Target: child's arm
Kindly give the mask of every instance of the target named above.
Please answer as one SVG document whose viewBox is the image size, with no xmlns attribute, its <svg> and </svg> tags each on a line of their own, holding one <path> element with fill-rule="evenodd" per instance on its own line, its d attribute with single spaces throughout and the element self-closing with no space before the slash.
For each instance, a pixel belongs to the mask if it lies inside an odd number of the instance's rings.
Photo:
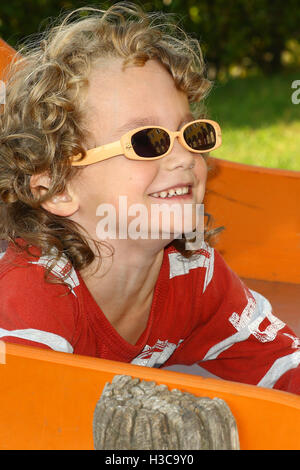
<svg viewBox="0 0 300 470">
<path fill-rule="evenodd" d="M 197 293 L 201 297 L 199 305 L 199 323 L 190 336 L 182 344 L 172 359 L 172 363 L 197 363 L 207 370 L 221 378 L 234 381 L 258 385 L 269 388 L 274 388 L 300 394 L 300 341 L 293 332 L 280 320 L 276 318 L 269 302 L 261 295 L 248 289 L 238 277 L 226 264 L 220 255 L 215 250 L 212 262 L 213 275 L 203 294 Z"/>
</svg>

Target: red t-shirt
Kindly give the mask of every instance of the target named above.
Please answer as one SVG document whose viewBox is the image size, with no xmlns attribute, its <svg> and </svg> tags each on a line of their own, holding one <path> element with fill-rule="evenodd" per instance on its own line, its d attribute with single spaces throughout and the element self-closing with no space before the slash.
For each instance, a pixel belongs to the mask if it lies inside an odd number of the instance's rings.
<svg viewBox="0 0 300 470">
<path fill-rule="evenodd" d="M 186 259 L 173 247 L 166 247 L 162 264 L 155 288 L 151 310 L 146 328 L 134 346 L 121 337 L 109 322 L 92 296 L 80 275 L 67 259 L 61 259 L 53 271 L 53 275 L 60 278 L 69 272 L 66 281 L 71 287 L 45 282 L 44 271 L 52 256 L 32 257 L 16 250 L 11 244 L 0 261 L 0 337 L 3 341 L 30 345 L 64 352 L 97 357 L 152 367 L 163 367 L 178 364 L 190 365 L 197 363 L 203 368 L 223 379 L 274 388 L 300 394 L 300 340 L 283 322 L 274 316 L 270 303 L 261 295 L 248 289 L 235 273 L 228 267 L 219 253 L 205 243 L 193 258 Z"/>
</svg>

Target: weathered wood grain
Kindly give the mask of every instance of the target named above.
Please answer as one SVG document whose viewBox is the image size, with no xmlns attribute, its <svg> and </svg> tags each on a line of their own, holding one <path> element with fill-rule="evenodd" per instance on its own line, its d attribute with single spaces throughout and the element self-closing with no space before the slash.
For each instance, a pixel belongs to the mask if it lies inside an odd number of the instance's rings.
<svg viewBox="0 0 300 470">
<path fill-rule="evenodd" d="M 219 398 L 198 397 L 175 389 L 170 391 L 165 385 L 157 385 L 153 382 L 141 381 L 137 378 L 133 379 L 129 376 L 120 375 L 113 378 L 112 383 L 107 383 L 95 408 L 93 424 L 94 447 L 98 450 L 211 450 L 239 449 L 239 440 L 236 422 L 227 404 Z"/>
</svg>

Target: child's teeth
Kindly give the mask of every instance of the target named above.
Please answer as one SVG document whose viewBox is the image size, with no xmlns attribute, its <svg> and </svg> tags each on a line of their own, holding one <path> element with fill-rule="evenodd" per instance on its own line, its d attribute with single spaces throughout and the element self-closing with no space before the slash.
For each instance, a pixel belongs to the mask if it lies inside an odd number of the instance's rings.
<svg viewBox="0 0 300 470">
<path fill-rule="evenodd" d="M 177 195 L 184 195 L 188 193 L 189 192 L 189 188 L 187 187 L 181 187 L 183 188 L 179 188 L 171 189 L 167 191 L 163 191 L 159 193 L 153 193 L 152 196 L 157 197 L 163 198 L 170 197 Z"/>
</svg>

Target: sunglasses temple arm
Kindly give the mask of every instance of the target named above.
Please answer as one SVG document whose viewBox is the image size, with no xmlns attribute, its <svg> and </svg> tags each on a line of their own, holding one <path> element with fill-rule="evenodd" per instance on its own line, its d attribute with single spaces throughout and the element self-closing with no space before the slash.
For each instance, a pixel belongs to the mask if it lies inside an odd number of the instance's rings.
<svg viewBox="0 0 300 470">
<path fill-rule="evenodd" d="M 120 140 L 112 143 L 97 147 L 87 151 L 86 157 L 79 161 L 75 161 L 81 157 L 81 154 L 71 157 L 72 162 L 72 166 L 83 166 L 99 162 L 113 157 L 124 153 Z"/>
</svg>

